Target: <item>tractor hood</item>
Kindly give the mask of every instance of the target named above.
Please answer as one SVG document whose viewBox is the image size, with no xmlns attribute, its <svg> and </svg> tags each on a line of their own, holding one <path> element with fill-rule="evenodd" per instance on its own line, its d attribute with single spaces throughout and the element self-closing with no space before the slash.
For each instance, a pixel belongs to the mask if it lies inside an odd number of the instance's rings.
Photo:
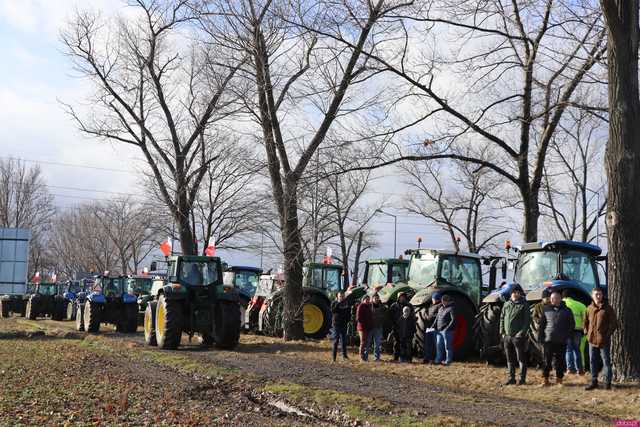
<svg viewBox="0 0 640 427">
<path fill-rule="evenodd" d="M 377 292 L 383 304 L 388 304 L 396 301 L 399 293 L 402 292 L 406 292 L 409 298 L 415 292 L 407 283 L 399 282 L 395 284 L 388 284 Z M 368 292 L 369 295 L 372 295 L 376 293 L 375 289 L 370 289 Z"/>
<path fill-rule="evenodd" d="M 411 299 L 410 302 L 413 306 L 421 306 L 426 304 L 430 302 L 433 293 L 437 292 L 443 292 L 449 289 L 458 289 L 439 279 L 437 279 L 425 287 L 421 287 Z"/>
</svg>

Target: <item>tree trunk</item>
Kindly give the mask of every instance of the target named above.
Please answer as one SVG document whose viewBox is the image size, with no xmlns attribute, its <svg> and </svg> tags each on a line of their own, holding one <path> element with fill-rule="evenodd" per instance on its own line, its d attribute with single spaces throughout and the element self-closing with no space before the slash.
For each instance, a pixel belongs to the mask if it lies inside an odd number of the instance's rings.
<svg viewBox="0 0 640 427">
<path fill-rule="evenodd" d="M 609 140 L 607 147 L 605 161 L 608 178 L 608 191 L 609 199 L 606 218 L 609 250 L 608 293 L 611 304 L 616 311 L 621 325 L 614 335 L 612 343 L 613 362 L 617 379 L 640 379 L 640 311 L 637 307 L 640 296 L 640 287 L 636 286 L 640 274 L 640 233 L 640 187 L 638 183 L 640 179 L 640 105 L 638 85 L 638 42 L 639 38 L 638 19 L 639 0 L 601 0 L 608 28 L 609 100 Z"/>
<path fill-rule="evenodd" d="M 189 218 L 188 209 L 183 207 L 179 211 L 175 213 L 175 218 L 178 230 L 178 234 L 180 241 L 183 256 L 184 255 L 197 255 L 196 250 L 194 239 Z"/>
<path fill-rule="evenodd" d="M 285 216 L 282 226 L 282 234 L 284 250 L 284 268 L 286 281 L 284 292 L 283 330 L 285 340 L 304 340 L 303 315 L 303 299 L 302 288 L 304 259 L 299 231 L 296 182 L 287 182 L 284 191 Z"/>
<path fill-rule="evenodd" d="M 525 242 L 534 242 L 538 240 L 538 223 L 540 215 L 538 193 L 533 193 L 528 189 L 521 189 L 522 198 L 524 207 L 523 214 L 523 238 Z"/>
<path fill-rule="evenodd" d="M 358 279 L 359 271 L 359 265 L 361 252 L 361 248 L 363 236 L 363 232 L 359 232 L 354 263 L 354 269 L 352 275 L 352 285 L 356 287 Z"/>
</svg>

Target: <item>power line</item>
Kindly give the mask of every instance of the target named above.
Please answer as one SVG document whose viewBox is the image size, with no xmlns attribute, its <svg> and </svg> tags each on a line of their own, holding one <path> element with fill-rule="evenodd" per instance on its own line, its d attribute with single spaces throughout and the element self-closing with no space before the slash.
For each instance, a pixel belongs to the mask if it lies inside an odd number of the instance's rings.
<svg viewBox="0 0 640 427">
<path fill-rule="evenodd" d="M 73 167 L 90 169 L 95 170 L 99 170 L 112 172 L 125 173 L 135 175 L 137 175 L 134 171 L 102 167 L 98 166 L 93 166 L 76 164 L 50 161 L 29 159 L 17 157 L 5 156 L 0 156 L 0 158 L 7 160 L 17 160 L 25 162 L 35 163 L 40 164 L 45 164 L 58 166 Z"/>
</svg>

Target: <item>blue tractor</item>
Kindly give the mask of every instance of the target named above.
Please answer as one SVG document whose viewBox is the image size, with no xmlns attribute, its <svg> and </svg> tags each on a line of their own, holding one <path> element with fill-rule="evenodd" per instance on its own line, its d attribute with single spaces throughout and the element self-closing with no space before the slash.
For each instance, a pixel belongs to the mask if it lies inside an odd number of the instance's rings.
<svg viewBox="0 0 640 427">
<path fill-rule="evenodd" d="M 241 313 L 241 329 L 245 329 L 247 326 L 245 323 L 245 314 L 250 303 L 256 291 L 260 277 L 262 273 L 262 269 L 256 267 L 242 266 L 230 266 L 232 267 L 227 267 L 223 277 L 224 282 L 231 286 L 232 285 L 238 293 Z M 257 318 L 255 320 L 257 323 Z"/>
<path fill-rule="evenodd" d="M 606 256 L 601 256 L 602 248 L 588 243 L 564 240 L 557 241 L 525 243 L 517 252 L 513 283 L 506 283 L 501 287 L 494 289 L 484 298 L 475 322 L 475 333 L 480 355 L 489 362 L 495 363 L 503 359 L 503 351 L 499 334 L 499 324 L 502 305 L 510 298 L 511 288 L 518 283 L 525 292 L 532 314 L 532 319 L 529 332 L 529 353 L 534 362 L 540 362 L 542 358 L 542 344 L 538 342 L 538 327 L 543 289 L 562 292 L 568 290 L 572 297 L 586 305 L 590 303 L 592 289 L 601 285 L 599 278 L 598 263 L 604 261 L 606 276 Z"/>
<path fill-rule="evenodd" d="M 93 285 L 83 304 L 78 304 L 78 309 L 76 315 L 76 329 L 94 333 L 99 332 L 101 323 L 109 323 L 115 325 L 117 332 L 134 333 L 137 329 L 138 304 L 136 296 L 128 292 L 127 276 L 97 276 Z"/>
<path fill-rule="evenodd" d="M 63 296 L 65 301 L 65 305 L 66 320 L 76 320 L 76 313 L 79 305 L 84 305 L 85 300 L 93 282 L 88 279 L 83 279 L 79 280 L 67 281 L 63 286 Z"/>
</svg>

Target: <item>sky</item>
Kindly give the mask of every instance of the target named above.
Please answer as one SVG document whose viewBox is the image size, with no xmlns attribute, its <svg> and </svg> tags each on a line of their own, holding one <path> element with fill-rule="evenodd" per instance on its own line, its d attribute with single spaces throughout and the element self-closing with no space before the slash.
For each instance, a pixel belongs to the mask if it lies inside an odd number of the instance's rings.
<svg viewBox="0 0 640 427">
<path fill-rule="evenodd" d="M 0 57 L 4 59 L 0 71 L 0 130 L 0 156 L 20 158 L 30 164 L 40 164 L 51 193 L 55 195 L 56 204 L 63 209 L 87 201 L 128 194 L 138 196 L 142 193 L 138 172 L 140 167 L 139 154 L 134 147 L 114 144 L 87 138 L 80 133 L 64 111 L 61 103 L 78 104 L 90 88 L 86 82 L 74 76 L 69 59 L 63 53 L 59 32 L 76 8 L 97 8 L 107 14 L 128 12 L 121 2 L 114 0 L 0 0 Z M 397 215 L 397 253 L 416 246 L 416 239 L 419 235 L 424 241 L 423 246 L 442 248 L 452 247 L 444 232 L 415 216 L 408 216 L 394 206 L 399 206 L 397 170 L 388 169 L 377 171 L 372 197 L 385 198 L 391 206 L 385 211 Z M 389 257 L 393 255 L 394 231 L 394 217 L 380 213 L 374 220 L 374 226 L 379 235 L 380 247 L 368 253 L 366 257 Z M 259 257 L 253 254 L 221 252 L 220 254 L 231 264 L 259 265 Z"/>
</svg>

